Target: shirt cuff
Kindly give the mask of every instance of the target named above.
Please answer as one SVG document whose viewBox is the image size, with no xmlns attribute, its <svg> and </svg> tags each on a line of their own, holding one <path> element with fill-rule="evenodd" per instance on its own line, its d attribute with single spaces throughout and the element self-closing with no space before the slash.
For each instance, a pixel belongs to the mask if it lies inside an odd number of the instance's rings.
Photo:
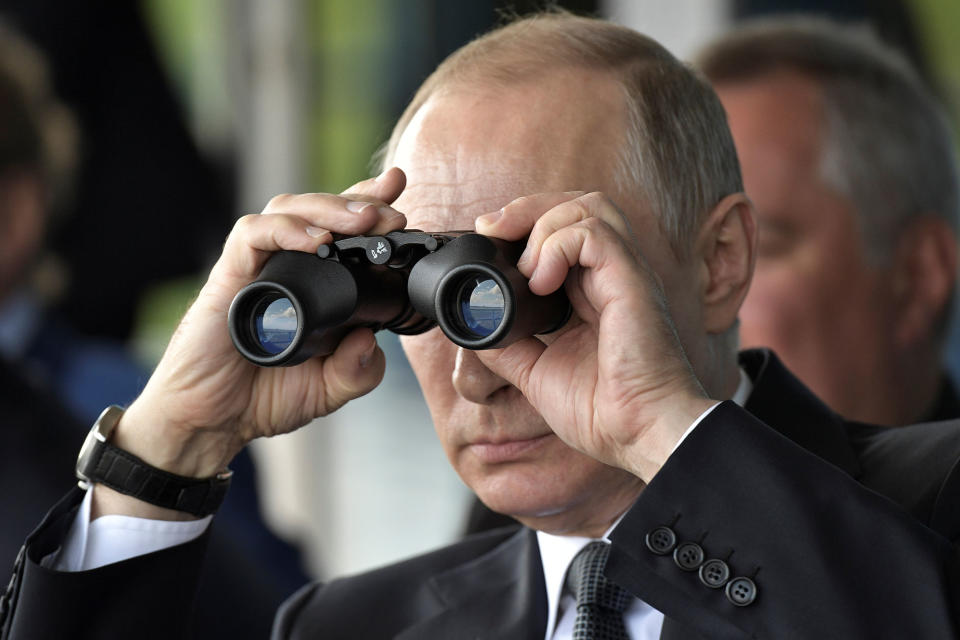
<svg viewBox="0 0 960 640">
<path fill-rule="evenodd" d="M 717 402 L 702 413 L 697 418 L 685 432 L 674 446 L 671 454 L 676 451 L 676 450 L 682 443 L 707 416 L 721 403 Z"/>
<path fill-rule="evenodd" d="M 43 566 L 59 571 L 70 572 L 90 570 L 192 541 L 204 533 L 212 519 L 212 514 L 199 520 L 181 521 L 155 520 L 118 515 L 107 515 L 90 522 L 92 491 L 88 489 L 61 549 L 43 560 Z"/>
</svg>

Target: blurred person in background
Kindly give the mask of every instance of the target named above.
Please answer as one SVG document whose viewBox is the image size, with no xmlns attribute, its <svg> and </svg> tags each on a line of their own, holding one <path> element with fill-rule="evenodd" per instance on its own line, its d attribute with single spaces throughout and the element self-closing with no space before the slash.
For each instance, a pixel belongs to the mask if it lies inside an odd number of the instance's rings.
<svg viewBox="0 0 960 640">
<path fill-rule="evenodd" d="M 0 221 L 0 355 L 17 366 L 37 384 L 48 387 L 82 423 L 94 419 L 110 396 L 128 402 L 137 396 L 148 375 L 119 341 L 83 336 L 52 310 L 68 288 L 70 276 L 61 260 L 49 247 L 49 238 L 65 220 L 65 212 L 69 209 L 79 147 L 78 132 L 73 115 L 55 95 L 45 59 L 38 50 L 6 23 L 0 23 L 0 72 L 3 85 L 0 97 L 0 196 L 3 205 Z M 92 249 L 103 254 L 105 246 Z"/>
<path fill-rule="evenodd" d="M 572 638 L 595 616 L 619 638 L 776 637 L 949 637 L 956 634 L 959 518 L 955 506 L 960 422 L 892 429 L 846 423 L 809 393 L 768 350 L 737 353 L 737 314 L 753 273 L 756 228 L 721 105 L 710 88 L 654 41 L 622 27 L 563 14 L 521 20 L 480 38 L 448 58 L 422 86 L 393 131 L 382 175 L 358 183 L 342 194 L 278 195 L 260 214 L 242 217 L 144 392 L 126 411 L 111 407 L 99 425 L 110 433 L 89 451 L 93 461 L 120 455 L 148 478 L 176 472 L 180 495 L 163 496 L 86 465 L 96 485 L 66 496 L 33 534 L 1 604 L 12 608 L 6 624 L 12 638 L 139 634 L 170 638 L 184 631 L 195 571 L 206 547 L 205 529 L 230 481 L 225 466 L 251 439 L 289 432 L 378 386 L 387 363 L 370 329 L 348 332 L 334 351 L 287 369 L 256 367 L 238 354 L 225 327 L 229 304 L 276 250 L 315 252 L 336 233 L 378 235 L 403 228 L 466 229 L 527 244 L 517 266 L 537 295 L 565 288 L 577 315 L 556 334 L 527 337 L 500 350 L 472 351 L 458 347 L 436 329 L 403 340 L 451 464 L 491 507 L 518 516 L 525 528 L 484 534 L 381 569 L 303 588 L 279 613 L 275 638 Z M 105 544 L 112 532 L 149 526 L 168 535 L 163 542 L 129 538 L 124 550 Z M 598 612 L 589 596 L 614 596 Z"/>
<path fill-rule="evenodd" d="M 944 112 L 908 61 L 862 26 L 842 26 L 826 19 L 795 16 L 748 21 L 703 49 L 696 62 L 716 89 L 726 110 L 742 168 L 746 192 L 757 208 L 760 235 L 756 274 L 740 314 L 742 345 L 771 347 L 824 402 L 849 419 L 893 426 L 960 416 L 960 402 L 942 361 L 956 281 L 958 189 L 951 128 Z"/>
<path fill-rule="evenodd" d="M 43 313 L 39 299 L 41 285 L 31 286 L 36 281 L 48 220 L 71 170 L 75 131 L 69 114 L 51 93 L 42 60 L 35 50 L 7 26 L 0 23 L 0 413 L 0 553 L 4 558 L 16 554 L 22 542 L 17 530 L 43 514 L 45 501 L 57 492 L 55 487 L 66 479 L 58 470 L 74 456 L 69 451 L 83 440 L 82 422 L 64 407 L 54 388 L 56 383 L 41 368 L 31 346 L 35 342 Z M 30 491 L 24 490 L 24 479 L 29 479 Z"/>
<path fill-rule="evenodd" d="M 49 237 L 49 244 L 65 266 L 70 279 L 55 307 L 60 316 L 80 334 L 127 342 L 133 334 L 145 291 L 176 278 L 192 277 L 208 267 L 232 221 L 232 158 L 219 156 L 217 164 L 199 150 L 161 60 L 146 18 L 151 4 L 145 1 L 78 3 L 67 0 L 0 0 L 0 13 L 43 53 L 53 89 L 75 118 L 81 141 L 71 197 L 64 202 L 64 218 Z"/>
<path fill-rule="evenodd" d="M 150 374 L 131 357 L 122 342 L 85 335 L 76 330 L 52 308 L 68 275 L 50 251 L 47 241 L 52 228 L 63 221 L 79 138 L 70 112 L 53 93 L 44 56 L 10 25 L 0 22 L 0 515 L 0 558 L 14 558 L 23 541 L 19 531 L 36 520 L 67 477 L 58 472 L 73 459 L 88 425 L 111 397 L 129 403 L 139 392 Z M 199 598 L 206 604 L 196 622 L 196 633 L 207 638 L 231 638 L 244 633 L 267 634 L 277 605 L 306 579 L 295 550 L 268 531 L 258 512 L 252 464 L 247 453 L 239 462 L 247 479 L 226 509 L 232 525 L 216 531 Z M 250 603 L 238 611 L 232 604 L 239 599 Z"/>
</svg>

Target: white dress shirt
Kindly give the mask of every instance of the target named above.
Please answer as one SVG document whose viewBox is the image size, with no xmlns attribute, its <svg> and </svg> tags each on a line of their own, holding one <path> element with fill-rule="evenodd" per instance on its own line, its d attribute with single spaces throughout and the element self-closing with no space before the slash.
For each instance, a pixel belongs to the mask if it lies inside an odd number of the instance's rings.
<svg viewBox="0 0 960 640">
<path fill-rule="evenodd" d="M 213 516 L 193 521 L 163 521 L 109 514 L 90 522 L 90 506 L 92 493 L 88 490 L 61 549 L 43 559 L 43 566 L 61 571 L 80 571 L 93 569 L 188 542 L 198 537 L 206 530 Z M 571 638 L 575 615 L 574 598 L 569 595 L 563 596 L 564 580 L 567 568 L 575 555 L 591 540 L 587 538 L 558 536 L 537 532 L 548 598 L 548 620 L 545 640 L 567 640 Z M 625 612 L 625 624 L 632 640 L 655 640 L 659 637 L 663 621 L 663 614 L 636 598 Z M 732 400 L 743 406 L 752 389 L 751 381 L 741 368 L 739 386 Z M 715 404 L 698 417 L 677 443 L 676 448 L 717 405 Z"/>
</svg>

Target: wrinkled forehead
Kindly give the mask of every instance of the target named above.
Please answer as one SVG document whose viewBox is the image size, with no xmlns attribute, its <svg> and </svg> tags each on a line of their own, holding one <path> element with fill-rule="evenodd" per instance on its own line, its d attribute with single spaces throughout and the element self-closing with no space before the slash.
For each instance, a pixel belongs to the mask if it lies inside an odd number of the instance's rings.
<svg viewBox="0 0 960 640">
<path fill-rule="evenodd" d="M 599 77 L 582 72 L 558 72 L 536 81 L 533 85 L 456 87 L 434 95 L 419 109 L 402 136 L 393 161 L 407 173 L 408 187 L 394 206 L 408 215 L 409 226 L 426 230 L 472 229 L 476 216 L 495 211 L 517 197 L 550 191 L 597 190 L 613 193 L 623 145 L 625 112 L 620 86 L 608 77 Z"/>
</svg>

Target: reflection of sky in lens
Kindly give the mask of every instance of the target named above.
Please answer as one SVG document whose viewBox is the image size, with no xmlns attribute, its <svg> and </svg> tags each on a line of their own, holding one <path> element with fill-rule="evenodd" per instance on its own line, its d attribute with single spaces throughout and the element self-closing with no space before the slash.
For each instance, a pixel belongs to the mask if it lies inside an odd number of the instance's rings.
<svg viewBox="0 0 960 640">
<path fill-rule="evenodd" d="M 264 324 L 278 330 L 295 330 L 297 323 L 297 316 L 296 311 L 289 300 L 286 298 L 281 298 L 268 305 L 264 312 Z"/>
<path fill-rule="evenodd" d="M 461 300 L 461 313 L 465 326 L 480 337 L 486 337 L 493 333 L 503 320 L 504 312 L 504 298 L 501 290 L 494 280 L 490 279 L 481 280 L 477 279 L 473 289 L 469 290 L 469 284 L 462 291 L 465 298 L 468 290 L 470 291 L 468 299 Z"/>
<path fill-rule="evenodd" d="M 262 348 L 270 354 L 277 354 L 289 347 L 295 337 L 298 321 L 296 311 L 289 299 L 285 298 L 280 298 L 270 303 L 256 319 L 257 336 Z"/>
<path fill-rule="evenodd" d="M 489 279 L 481 282 L 474 288 L 470 296 L 470 302 L 471 306 L 482 307 L 503 307 L 504 303 L 504 298 L 501 290 L 494 280 Z"/>
</svg>

